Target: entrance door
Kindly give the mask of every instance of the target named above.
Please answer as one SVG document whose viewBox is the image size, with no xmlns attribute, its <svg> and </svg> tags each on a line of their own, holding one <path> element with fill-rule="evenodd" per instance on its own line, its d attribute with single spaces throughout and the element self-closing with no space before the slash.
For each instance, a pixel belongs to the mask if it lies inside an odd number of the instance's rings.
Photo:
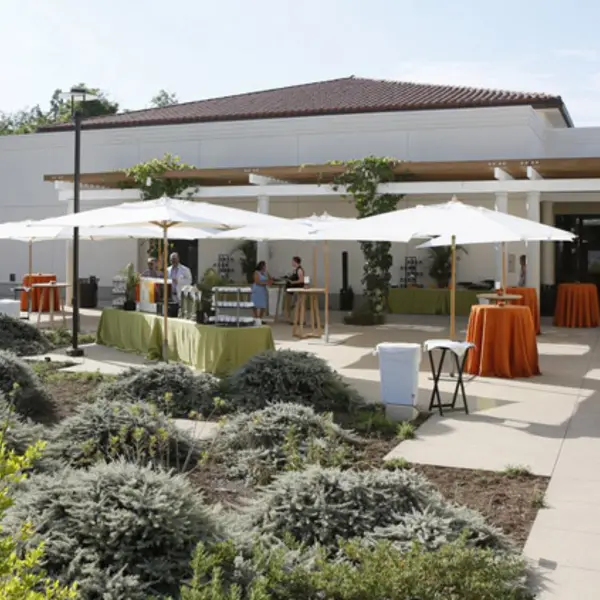
<svg viewBox="0 0 600 600">
<path fill-rule="evenodd" d="M 180 258 L 180 262 L 191 270 L 193 282 L 197 282 L 198 274 L 198 240 L 170 240 L 171 252 L 177 252 Z M 176 230 L 172 231 L 175 235 Z"/>
<path fill-rule="evenodd" d="M 600 215 L 557 215 L 556 220 L 556 227 L 570 231 L 579 237 L 573 242 L 565 242 L 557 244 L 556 255 L 556 283 L 580 281 L 594 283 L 600 287 Z"/>
</svg>

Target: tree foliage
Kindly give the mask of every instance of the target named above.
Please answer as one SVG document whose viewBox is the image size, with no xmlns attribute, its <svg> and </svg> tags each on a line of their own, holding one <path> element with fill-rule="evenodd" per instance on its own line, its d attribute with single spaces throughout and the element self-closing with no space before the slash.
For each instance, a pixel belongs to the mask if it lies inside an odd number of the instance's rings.
<svg viewBox="0 0 600 600">
<path fill-rule="evenodd" d="M 176 94 L 168 91 L 164 89 L 162 89 L 152 98 L 150 103 L 152 108 L 162 108 L 180 103 Z"/>
<path fill-rule="evenodd" d="M 72 117 L 72 109 L 70 101 L 60 98 L 61 90 L 56 88 L 50 99 L 49 107 L 46 111 L 38 104 L 31 108 L 27 108 L 11 113 L 0 112 L 0 135 L 25 134 L 35 132 L 41 127 L 68 122 Z M 118 113 L 119 105 L 109 99 L 107 95 L 98 89 L 80 83 L 72 87 L 86 90 L 99 98 L 97 100 L 74 104 L 76 109 L 86 118 Z"/>
</svg>

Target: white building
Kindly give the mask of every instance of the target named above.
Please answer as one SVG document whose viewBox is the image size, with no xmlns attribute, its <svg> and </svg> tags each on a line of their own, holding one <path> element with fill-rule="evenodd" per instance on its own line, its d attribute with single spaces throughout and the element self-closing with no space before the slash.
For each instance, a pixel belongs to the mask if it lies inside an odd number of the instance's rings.
<svg viewBox="0 0 600 600">
<path fill-rule="evenodd" d="M 513 245 L 511 255 L 528 254 L 530 285 L 554 284 L 556 278 L 600 279 L 588 265 L 600 249 L 600 221 L 589 217 L 600 214 L 600 157 L 600 128 L 575 128 L 560 97 L 546 95 L 368 80 L 354 77 L 90 119 L 83 124 L 81 210 L 137 198 L 135 190 L 110 189 L 123 169 L 170 152 L 196 168 L 204 183 L 196 194 L 207 200 L 292 218 L 326 212 L 335 216 L 355 216 L 351 202 L 307 174 L 302 165 L 324 165 L 334 160 L 348 160 L 371 155 L 392 157 L 404 161 L 414 180 L 395 183 L 387 189 L 406 194 L 399 207 L 446 201 L 455 193 L 459 199 L 568 228 L 574 227 L 586 242 L 565 248 Z M 70 124 L 28 135 L 0 137 L 1 222 L 60 215 L 72 209 L 73 133 Z M 144 250 L 134 241 L 82 242 L 80 275 L 97 275 L 105 298 L 113 275 L 132 259 L 143 260 Z M 460 260 L 458 280 L 476 281 L 496 278 L 495 248 L 481 245 Z M 7 289 L 12 278 L 20 279 L 27 270 L 27 247 L 16 242 L 0 241 L 0 285 Z M 59 279 L 68 279 L 68 247 L 58 241 L 36 245 L 34 270 L 56 273 Z M 341 287 L 340 252 L 347 250 L 350 256 L 350 283 L 359 290 L 363 256 L 357 243 L 331 243 L 333 293 Z M 312 250 L 303 243 L 280 242 L 269 244 L 269 270 L 274 274 L 288 272 L 292 255 L 302 255 L 310 272 Z M 199 272 L 216 263 L 219 254 L 230 253 L 237 243 L 202 241 L 181 257 Z M 393 284 L 399 281 L 405 256 L 427 254 L 411 245 L 394 245 Z M 430 285 L 425 265 L 422 283 Z M 517 274 L 512 272 L 509 281 L 516 282 Z"/>
</svg>

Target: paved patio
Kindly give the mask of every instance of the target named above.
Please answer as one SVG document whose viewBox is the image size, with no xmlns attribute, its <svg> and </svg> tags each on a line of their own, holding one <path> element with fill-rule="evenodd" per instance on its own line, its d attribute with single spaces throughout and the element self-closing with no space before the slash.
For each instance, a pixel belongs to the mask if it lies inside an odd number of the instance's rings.
<svg viewBox="0 0 600 600">
<path fill-rule="evenodd" d="M 534 473 L 551 477 L 546 499 L 550 508 L 540 511 L 525 549 L 526 555 L 543 568 L 546 589 L 539 599 L 597 599 L 600 586 L 600 469 L 600 330 L 556 329 L 548 321 L 542 320 L 542 334 L 538 339 L 542 375 L 531 379 L 509 380 L 474 378 L 465 385 L 472 414 L 434 415 L 418 430 L 417 439 L 402 442 L 388 457 L 402 456 L 410 462 L 477 469 L 502 470 L 508 465 L 527 465 Z M 272 327 L 277 347 L 311 351 L 325 359 L 371 402 L 379 400 L 378 358 L 372 352 L 378 342 L 395 341 L 420 343 L 429 338 L 447 337 L 448 318 L 412 316 L 391 317 L 388 325 L 372 328 L 348 327 L 341 324 L 341 315 L 333 313 L 332 342 L 329 346 L 318 340 L 294 340 L 288 325 L 278 324 Z M 86 349 L 86 358 L 72 369 L 117 372 L 129 366 L 148 364 L 142 357 L 92 345 Z M 425 354 L 421 363 L 419 405 L 427 406 L 432 386 Z M 94 331 L 99 315 L 98 311 L 85 311 L 82 321 L 82 331 Z M 441 384 L 442 391 L 447 394 L 453 390 L 454 382 L 448 381 Z M 464 335 L 466 320 L 458 321 L 459 335 Z"/>
</svg>

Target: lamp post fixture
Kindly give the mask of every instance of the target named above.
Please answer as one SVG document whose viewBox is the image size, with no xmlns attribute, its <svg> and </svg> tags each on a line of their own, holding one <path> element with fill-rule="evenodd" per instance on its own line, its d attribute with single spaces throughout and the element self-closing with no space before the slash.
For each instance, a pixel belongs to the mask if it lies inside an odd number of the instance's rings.
<svg viewBox="0 0 600 600">
<path fill-rule="evenodd" d="M 75 134 L 74 145 L 74 168 L 73 191 L 73 213 L 80 213 L 81 138 L 82 114 L 78 107 L 80 103 L 97 100 L 97 96 L 90 93 L 83 88 L 72 88 L 69 92 L 61 93 L 58 97 L 70 101 Z M 79 324 L 79 229 L 74 227 L 73 235 L 72 278 L 72 347 L 67 351 L 67 355 L 74 357 L 81 357 L 85 353 L 78 347 Z"/>
</svg>

